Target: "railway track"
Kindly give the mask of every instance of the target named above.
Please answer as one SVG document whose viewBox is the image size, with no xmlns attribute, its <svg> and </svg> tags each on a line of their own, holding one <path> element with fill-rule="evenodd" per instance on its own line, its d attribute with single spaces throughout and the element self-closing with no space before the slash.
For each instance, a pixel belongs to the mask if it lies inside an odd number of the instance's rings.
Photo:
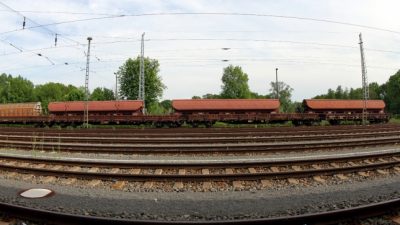
<svg viewBox="0 0 400 225">
<path fill-rule="evenodd" d="M 235 154 L 250 152 L 290 151 L 297 150 L 355 147 L 363 145 L 376 145 L 397 144 L 400 136 L 400 130 L 398 126 L 375 126 L 371 128 L 358 127 L 354 130 L 330 129 L 319 129 L 313 130 L 309 129 L 291 130 L 291 132 L 271 132 L 267 129 L 242 129 L 229 131 L 224 129 L 209 133 L 196 129 L 200 133 L 152 133 L 153 129 L 144 132 L 136 130 L 132 133 L 107 133 L 96 133 L 79 130 L 77 133 L 65 130 L 61 132 L 47 131 L 30 133 L 25 129 L 11 129 L 0 134 L 0 148 L 11 148 L 29 150 L 85 152 L 121 153 L 128 154 L 134 153 L 147 154 L 161 154 L 166 153 L 170 154 L 201 153 L 235 152 Z M 155 132 L 164 132 L 159 129 Z"/>
<path fill-rule="evenodd" d="M 0 155 L 1 164 L 0 168 L 7 171 L 57 177 L 109 180 L 138 181 L 222 181 L 276 179 L 296 178 L 351 173 L 377 170 L 383 174 L 389 174 L 388 169 L 392 169 L 396 172 L 400 172 L 400 150 L 396 149 L 384 150 L 354 154 L 342 154 L 306 157 L 292 157 L 269 159 L 265 158 L 256 160 L 252 159 L 210 160 L 197 161 L 193 160 L 158 160 L 154 161 L 122 160 L 95 160 L 76 158 L 38 157 L 4 154 Z"/>
<path fill-rule="evenodd" d="M 139 183 L 140 188 L 134 190 L 147 191 L 158 189 L 156 183 L 169 184 L 174 188 L 170 191 L 187 189 L 187 184 L 197 184 L 194 188 L 200 187 L 200 191 L 210 190 L 215 185 L 226 183 L 234 190 L 243 190 L 247 182 L 253 182 L 252 187 L 269 189 L 275 180 L 295 185 L 294 181 L 306 178 L 318 183 L 327 183 L 331 179 L 350 180 L 356 177 L 365 178 L 376 175 L 389 176 L 400 173 L 400 149 L 394 146 L 389 149 L 365 149 L 366 146 L 395 145 L 400 142 L 399 126 L 376 126 L 372 130 L 363 128 L 351 130 L 347 128 L 331 129 L 301 129 L 288 132 L 284 129 L 277 131 L 255 131 L 251 129 L 214 131 L 210 132 L 198 129 L 191 133 L 185 133 L 186 129 L 182 129 L 182 133 L 169 133 L 163 134 L 161 130 L 154 133 L 148 130 L 124 134 L 120 133 L 88 131 L 77 132 L 71 131 L 32 132 L 28 130 L 8 129 L 0 134 L 0 147 L 29 150 L 24 154 L 13 154 L 5 150 L 0 153 L 0 176 L 16 179 L 26 176 L 28 180 L 43 179 L 38 183 L 58 184 L 68 180 L 68 185 L 83 181 L 89 185 L 110 184 L 113 189 L 126 190 L 133 187 L 134 183 Z M 300 215 L 258 219 L 216 221 L 210 223 L 227 224 L 322 224 L 341 218 L 366 217 L 386 213 L 388 208 L 400 207 L 400 198 L 332 211 Z M 211 221 L 165 221 L 133 220 L 76 215 L 26 207 L 4 203 L 0 203 L 0 210 L 14 216 L 37 221 L 65 224 L 87 223 L 104 224 L 208 224 Z M 319 149 L 362 148 L 351 153 L 335 152 L 317 153 L 301 156 L 282 156 L 266 157 L 261 154 L 256 157 L 206 158 L 201 159 L 184 157 L 176 159 L 138 160 L 87 158 L 78 158 L 76 152 L 94 153 L 153 154 L 173 153 L 177 154 L 194 153 L 260 153 L 286 151 L 299 151 Z M 71 152 L 69 157 L 51 156 L 47 153 L 35 154 L 38 150 L 53 152 L 62 151 Z"/>
<path fill-rule="evenodd" d="M 0 140 L 0 148 L 49 151 L 82 152 L 109 153 L 117 153 L 130 154 L 134 153 L 149 154 L 176 153 L 174 154 L 193 153 L 240 153 L 263 152 L 294 151 L 301 151 L 315 149 L 330 149 L 356 147 L 386 145 L 394 145 L 400 143 L 400 135 L 378 137 L 380 136 L 376 134 L 372 137 L 344 139 L 322 140 L 296 141 L 274 142 L 229 143 L 208 143 L 194 144 L 190 143 L 174 144 L 139 144 L 141 143 L 126 144 L 104 143 L 106 144 L 92 143 L 56 142 L 21 141 L 11 140 Z"/>
<path fill-rule="evenodd" d="M 66 129 L 61 130 L 57 129 L 31 128 L 10 128 L 0 127 L 0 132 L 4 134 L 35 135 L 39 136 L 44 134 L 47 136 L 67 135 L 72 136 L 96 136 L 119 137 L 141 137 L 145 136 L 152 137 L 166 137 L 170 136 L 174 137 L 178 136 L 182 137 L 217 136 L 222 136 L 226 137 L 231 136 L 236 136 L 239 134 L 249 136 L 255 136 L 256 134 L 271 135 L 290 135 L 299 134 L 297 135 L 336 133 L 343 133 L 380 131 L 392 131 L 399 130 L 400 126 L 398 125 L 387 124 L 385 125 L 357 126 L 339 126 L 317 127 L 282 127 L 260 128 L 187 128 L 165 129 L 158 129 L 154 128 L 148 129 L 126 129 L 122 128 L 114 129 L 76 129 L 72 130 Z"/>
<path fill-rule="evenodd" d="M 0 134 L 0 140 L 7 141 L 30 141 L 39 143 L 43 142 L 72 143 L 106 143 L 113 144 L 111 143 L 124 144 L 149 144 L 153 143 L 162 144 L 198 143 L 208 143 L 212 142 L 221 143 L 243 143 L 245 142 L 258 143 L 286 141 L 284 142 L 293 141 L 303 141 L 323 139 L 325 140 L 357 138 L 382 137 L 387 136 L 400 135 L 400 130 L 392 130 L 390 131 L 377 131 L 371 132 L 349 133 L 327 134 L 301 135 L 280 135 L 268 136 L 260 134 L 256 136 L 242 136 L 239 134 L 234 137 L 177 137 L 129 137 L 85 136 L 68 136 L 70 135 L 56 136 L 52 135 L 46 136 L 44 134 L 40 135 Z"/>
</svg>

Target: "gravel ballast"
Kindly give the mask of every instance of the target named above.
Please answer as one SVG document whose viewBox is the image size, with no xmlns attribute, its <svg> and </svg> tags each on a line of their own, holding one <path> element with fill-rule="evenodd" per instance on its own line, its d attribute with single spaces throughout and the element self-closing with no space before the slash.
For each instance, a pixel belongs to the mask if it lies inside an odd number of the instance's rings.
<svg viewBox="0 0 400 225">
<path fill-rule="evenodd" d="M 156 192 L 136 192 L 132 193 L 100 189 L 81 188 L 53 185 L 39 185 L 16 181 L 0 179 L 0 198 L 2 202 L 15 203 L 21 205 L 56 211 L 86 215 L 92 215 L 119 218 L 153 220 L 222 220 L 271 217 L 302 214 L 319 212 L 366 204 L 400 197 L 400 176 L 389 176 L 361 182 L 356 181 L 338 185 L 321 185 L 304 188 L 296 185 L 277 190 L 276 189 L 252 191 L 230 192 Z M 52 189 L 57 193 L 52 197 L 40 199 L 25 199 L 16 195 L 20 190 L 39 187 Z"/>
</svg>

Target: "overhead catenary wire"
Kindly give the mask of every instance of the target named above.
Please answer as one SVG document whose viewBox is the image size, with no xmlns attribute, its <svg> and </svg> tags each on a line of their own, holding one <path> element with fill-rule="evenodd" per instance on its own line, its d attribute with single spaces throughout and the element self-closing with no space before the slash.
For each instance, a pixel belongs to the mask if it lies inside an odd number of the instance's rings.
<svg viewBox="0 0 400 225">
<path fill-rule="evenodd" d="M 202 16 L 235 16 L 258 17 L 266 17 L 286 19 L 298 20 L 319 22 L 349 26 L 381 31 L 388 32 L 396 34 L 400 34 L 400 31 L 379 27 L 366 25 L 334 20 L 328 19 L 313 18 L 309 17 L 292 16 L 272 14 L 252 13 L 230 12 L 160 12 L 156 13 L 151 13 L 129 14 L 95 14 L 102 16 L 64 21 L 45 24 L 34 26 L 28 27 L 25 29 L 31 29 L 50 26 L 72 23 L 88 21 L 110 19 L 126 17 L 138 17 L 161 16 L 185 16 L 189 15 Z M 11 32 L 20 31 L 18 29 L 16 30 L 0 33 L 1 34 Z M 96 15 L 94 14 L 86 13 L 86 15 Z"/>
<path fill-rule="evenodd" d="M 314 45 L 326 49 L 333 47 L 337 48 L 341 48 L 356 49 L 357 47 L 349 45 L 322 43 L 315 42 L 313 43 L 307 42 L 301 43 L 301 41 L 295 41 L 273 40 L 251 39 L 236 39 L 230 38 L 229 40 L 222 38 L 221 39 L 215 38 L 187 38 L 183 40 L 183 38 L 157 38 L 155 39 L 149 39 L 146 41 L 189 41 L 231 41 L 246 42 L 244 41 L 253 42 L 266 42 L 268 41 L 272 43 L 284 44 L 285 43 L 289 44 L 308 45 Z M 291 61 L 282 61 L 285 63 L 315 63 L 321 65 L 341 65 L 339 64 L 335 64 L 327 62 L 320 61 L 320 63 L 314 62 L 305 62 L 299 59 Z M 228 60 L 234 62 L 235 60 L 239 62 L 261 62 L 266 59 L 259 59 L 252 57 L 247 58 L 249 59 L 237 59 L 233 58 Z M 117 17 L 134 16 L 140 16 L 139 14 L 133 15 L 120 15 L 114 14 L 116 15 L 108 14 L 98 14 L 98 16 L 106 17 L 107 16 L 113 16 L 113 18 Z M 367 51 L 375 51 L 399 54 L 400 52 L 396 51 L 387 50 L 379 49 L 364 49 Z M 93 43 L 94 45 L 98 45 L 118 43 L 122 43 L 123 41 L 118 42 L 118 40 L 114 42 L 101 42 Z M 129 39 L 129 40 L 124 42 L 135 42 L 140 40 Z M 111 61 L 104 60 L 101 56 L 102 61 L 98 63 L 106 63 Z M 189 64 L 195 62 L 193 59 L 188 59 Z M 151 15 L 146 14 L 142 16 L 158 16 L 156 15 Z M 208 61 L 212 62 L 218 59 L 211 59 Z M 118 60 L 118 63 L 124 61 L 124 59 L 120 59 L 122 60 Z M 342 64 L 342 66 L 352 66 L 354 65 L 346 65 Z M 15 54 L 20 54 L 23 52 L 16 52 Z M 215 65 L 222 65 L 220 62 Z M 86 18 L 92 20 L 96 18 Z M 160 60 L 163 60 L 164 63 L 165 59 L 161 58 Z M 197 13 L 193 15 L 203 15 L 201 14 L 197 14 Z M 30 29 L 28 26 L 24 29 Z M 35 50 L 31 52 L 40 52 Z M 65 34 L 62 36 L 70 36 Z M 71 45 L 71 47 L 76 46 L 77 45 Z M 236 15 L 239 16 L 245 16 L 245 15 Z M 200 60 L 203 64 L 205 62 Z M 49 49 L 55 49 L 53 48 L 46 48 Z M 57 47 L 63 47 L 61 45 Z M 383 69 L 389 69 L 388 67 Z M 274 59 L 277 60 L 282 60 L 280 59 Z M 59 66 L 60 64 L 55 63 Z M 247 17 L 251 15 L 246 15 Z M 173 62 L 177 61 L 171 60 Z"/>
<path fill-rule="evenodd" d="M 18 47 L 12 43 L 5 40 L 0 40 L 2 42 L 8 44 L 19 51 L 19 53 L 24 53 L 25 51 L 20 47 Z M 37 56 L 42 57 L 44 57 L 47 61 L 51 63 L 51 65 L 55 65 L 55 64 L 50 58 L 46 56 L 41 53 L 36 53 L 32 51 L 29 53 L 32 53 Z"/>
<path fill-rule="evenodd" d="M 36 26 L 40 27 L 47 31 L 48 33 L 52 35 L 56 35 L 56 40 L 57 38 L 57 36 L 60 35 L 60 34 L 53 31 L 46 26 L 42 26 L 42 25 L 36 22 L 22 14 L 21 12 L 14 9 L 2 2 L 0 2 L 0 6 L 1 5 L 11 11 L 17 14 L 22 17 L 23 17 L 23 27 L 19 30 L 31 29 L 31 27 L 26 27 L 26 20 L 30 21 L 31 23 L 36 24 Z M 67 37 L 64 37 L 64 39 L 68 40 L 75 43 L 79 45 L 83 45 L 81 43 L 77 41 Z"/>
<path fill-rule="evenodd" d="M 20 51 L 18 52 L 23 52 L 23 50 L 19 47 L 16 46 L 12 43 L 5 40 L 0 40 L 2 42 L 6 44 L 7 45 L 9 45 L 18 50 Z"/>
<path fill-rule="evenodd" d="M 310 64 L 326 66 L 333 66 L 354 67 L 358 68 L 360 66 L 357 64 L 351 64 L 339 62 L 332 61 L 310 60 L 304 60 L 304 57 L 300 58 L 250 58 L 230 58 L 228 62 L 240 62 L 241 65 L 247 62 L 258 63 L 275 62 L 279 62 L 287 64 Z M 202 63 L 200 64 L 209 63 L 214 63 L 217 65 L 222 65 L 220 59 L 221 58 L 183 58 L 159 57 L 158 60 L 164 64 L 169 64 L 174 63 L 178 65 L 182 65 L 182 62 L 193 64 Z M 91 62 L 91 64 L 104 64 L 115 63 L 120 64 L 124 62 L 129 56 L 116 59 L 103 59 L 105 60 Z M 386 70 L 397 70 L 398 68 L 391 67 L 379 66 L 370 65 L 369 68 L 375 69 Z M 83 62 L 78 61 L 76 62 L 69 62 L 68 65 L 83 65 Z M 55 66 L 64 66 L 64 63 L 52 65 Z M 4 69 L 7 70 L 21 70 L 18 68 L 12 68 L 10 69 Z M 47 66 L 37 66 L 41 68 Z M 37 67 L 35 67 L 29 67 L 33 69 Z"/>
<path fill-rule="evenodd" d="M 312 42 L 291 41 L 283 40 L 252 39 L 235 39 L 231 38 L 227 39 L 221 38 L 169 38 L 163 39 L 160 38 L 156 39 L 148 39 L 144 41 L 227 41 L 250 42 L 264 42 L 279 43 L 283 43 L 301 45 L 310 45 L 331 47 L 342 48 L 356 49 L 358 47 L 347 45 L 326 43 Z M 150 52 L 185 51 L 210 50 L 219 50 L 222 48 L 195 48 L 193 49 L 181 49 L 159 50 L 150 50 Z M 132 40 L 130 41 L 115 41 L 97 42 L 93 43 L 94 46 L 98 45 L 111 44 L 130 42 L 137 42 L 141 40 Z M 391 50 L 370 48 L 365 48 L 366 51 L 382 52 L 387 53 L 400 54 L 400 51 L 395 51 Z M 55 50 L 55 47 L 44 47 L 46 48 L 30 49 L 31 50 L 25 49 L 24 52 L 31 52 L 47 50 Z M 71 45 L 63 45 L 57 47 L 59 48 L 74 48 L 77 46 L 73 44 Z M 23 53 L 21 52 L 15 52 L 11 53 L 0 54 L 0 56 L 4 56 Z M 234 49 L 249 49 L 249 47 L 245 48 L 231 48 Z"/>
<path fill-rule="evenodd" d="M 231 41 L 236 42 L 234 41 L 241 42 L 263 42 L 280 43 L 284 43 L 304 45 L 311 45 L 322 46 L 333 47 L 344 48 L 357 49 L 357 47 L 349 45 L 333 44 L 328 43 L 308 42 L 295 41 L 279 40 L 258 39 L 228 38 L 155 38 L 153 39 L 145 39 L 145 41 Z M 141 41 L 138 39 L 133 40 L 110 41 L 109 41 L 93 43 L 95 45 L 112 44 L 130 42 L 137 42 Z M 369 51 L 384 52 L 389 53 L 400 54 L 400 51 L 395 51 L 382 49 L 366 48 L 365 50 Z"/>
<path fill-rule="evenodd" d="M 385 31 L 389 32 L 400 33 L 400 32 L 384 28 L 369 26 L 365 25 L 346 22 L 323 19 L 303 17 L 291 16 L 269 14 L 247 13 L 225 12 L 182 12 L 178 13 L 172 12 L 148 13 L 136 14 L 117 14 L 95 13 L 57 12 L 53 12 L 55 13 L 74 14 L 97 15 L 101 15 L 101 17 L 88 18 L 45 24 L 39 24 L 32 20 L 28 18 L 28 20 L 33 22 L 36 26 L 27 27 L 27 29 L 31 29 L 35 28 L 42 27 L 55 35 L 55 45 L 57 45 L 57 33 L 47 28 L 47 26 L 68 23 L 84 21 L 116 18 L 117 17 L 130 17 L 153 16 L 166 16 L 189 15 L 197 15 L 230 16 L 244 16 L 267 17 L 272 17 L 289 19 L 306 20 L 321 22 L 332 23 L 344 25 L 361 27 L 371 29 Z M 355 48 L 354 46 L 350 46 L 330 44 L 292 41 L 266 40 L 259 40 L 255 39 L 251 40 L 239 39 L 216 39 L 206 38 L 202 39 L 198 38 L 186 39 L 150 39 L 153 41 L 214 41 L 222 40 L 225 41 L 263 41 L 281 43 L 303 44 L 316 45 L 336 47 L 351 48 Z M 26 18 L 20 11 L 15 10 L 1 2 L 0 4 L 12 11 Z M 373 49 L 367 49 L 365 50 L 393 53 L 397 54 L 398 52 L 389 50 Z M 122 42 L 124 41 L 116 41 L 112 42 L 95 43 L 98 44 L 109 44 Z M 52 13 L 51 11 L 40 11 L 40 13 Z M 36 12 L 31 10 L 25 12 Z M 79 42 L 75 41 L 76 43 L 80 44 Z"/>
</svg>

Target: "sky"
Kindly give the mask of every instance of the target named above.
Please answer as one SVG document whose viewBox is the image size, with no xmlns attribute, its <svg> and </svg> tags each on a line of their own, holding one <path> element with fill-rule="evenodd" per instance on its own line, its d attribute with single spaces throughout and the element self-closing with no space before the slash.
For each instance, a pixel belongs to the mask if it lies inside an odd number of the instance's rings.
<svg viewBox="0 0 400 225">
<path fill-rule="evenodd" d="M 20 75 L 37 84 L 52 82 L 84 86 L 86 61 L 87 37 L 92 36 L 89 90 L 99 87 L 115 88 L 115 73 L 126 59 L 140 55 L 140 37 L 145 32 L 145 56 L 159 60 L 161 81 L 167 86 L 162 99 L 183 99 L 221 91 L 223 68 L 229 65 L 241 66 L 244 72 L 248 74 L 250 90 L 264 95 L 270 92 L 270 82 L 275 81 L 275 68 L 278 68 L 279 79 L 294 88 L 292 99 L 296 101 L 313 97 L 339 85 L 356 88 L 362 85 L 359 40 L 359 33 L 362 33 L 369 82 L 383 83 L 400 68 L 400 0 L 259 0 L 237 0 L 233 1 L 213 0 L 167 0 L 87 0 L 83 1 L 61 0 L 0 0 L 0 73 Z M 55 34 L 57 34 L 57 46 L 55 46 Z M 25 16 L 25 30 L 22 24 Z"/>
</svg>

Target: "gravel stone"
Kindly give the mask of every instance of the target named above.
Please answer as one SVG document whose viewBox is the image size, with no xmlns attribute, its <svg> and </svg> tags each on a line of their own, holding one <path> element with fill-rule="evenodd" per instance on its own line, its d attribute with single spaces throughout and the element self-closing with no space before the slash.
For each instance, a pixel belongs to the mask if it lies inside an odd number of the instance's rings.
<svg viewBox="0 0 400 225">
<path fill-rule="evenodd" d="M 174 221 L 178 220 L 187 221 L 196 220 L 200 221 L 272 217 L 290 215 L 296 215 L 338 209 L 400 197 L 400 176 L 387 176 L 361 181 L 356 181 L 335 185 L 311 185 L 307 187 L 300 185 L 283 186 L 279 188 L 272 188 L 267 190 L 245 191 L 234 191 L 227 187 L 225 192 L 164 192 L 160 191 L 146 192 L 127 192 L 97 187 L 91 189 L 78 187 L 47 184 L 33 184 L 25 181 L 0 179 L 0 201 L 57 211 L 87 215 L 97 215 L 117 218 Z M 30 200 L 21 198 L 16 194 L 21 190 L 34 187 L 48 188 L 55 191 L 55 195 L 49 198 Z"/>
</svg>

